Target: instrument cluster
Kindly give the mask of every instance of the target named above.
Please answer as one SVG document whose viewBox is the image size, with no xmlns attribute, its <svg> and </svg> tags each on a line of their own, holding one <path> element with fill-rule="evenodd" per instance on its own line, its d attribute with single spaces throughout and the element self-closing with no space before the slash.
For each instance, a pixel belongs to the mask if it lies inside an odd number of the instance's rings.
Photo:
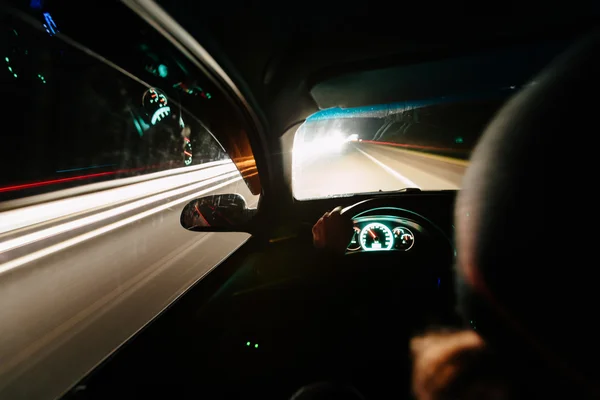
<svg viewBox="0 0 600 400">
<path fill-rule="evenodd" d="M 416 222 L 407 219 L 391 216 L 368 216 L 354 219 L 354 233 L 350 243 L 347 249 L 347 253 L 352 253 L 364 251 L 408 251 L 414 248 L 415 242 L 415 235 L 423 230 Z"/>
</svg>

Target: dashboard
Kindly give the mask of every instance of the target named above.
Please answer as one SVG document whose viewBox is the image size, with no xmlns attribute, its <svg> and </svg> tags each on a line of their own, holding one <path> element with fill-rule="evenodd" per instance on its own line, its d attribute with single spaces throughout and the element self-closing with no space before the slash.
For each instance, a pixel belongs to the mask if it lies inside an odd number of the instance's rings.
<svg viewBox="0 0 600 400">
<path fill-rule="evenodd" d="M 354 233 L 346 253 L 366 252 L 377 251 L 397 251 L 404 252 L 412 250 L 414 248 L 419 236 L 424 232 L 424 228 L 416 222 L 405 218 L 389 215 L 374 215 L 370 216 L 359 217 L 354 219 Z"/>
</svg>

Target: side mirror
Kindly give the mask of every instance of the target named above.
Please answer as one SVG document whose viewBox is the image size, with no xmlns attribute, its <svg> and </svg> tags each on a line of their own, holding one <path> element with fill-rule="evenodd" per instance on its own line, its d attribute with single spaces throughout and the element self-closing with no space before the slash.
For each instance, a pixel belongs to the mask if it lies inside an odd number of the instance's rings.
<svg viewBox="0 0 600 400">
<path fill-rule="evenodd" d="M 182 212 L 180 220 L 181 225 L 187 230 L 203 232 L 234 232 L 247 231 L 251 220 L 257 210 L 255 209 L 248 209 L 244 198 L 238 194 L 217 194 L 203 197 L 193 200 L 186 205 Z"/>
</svg>

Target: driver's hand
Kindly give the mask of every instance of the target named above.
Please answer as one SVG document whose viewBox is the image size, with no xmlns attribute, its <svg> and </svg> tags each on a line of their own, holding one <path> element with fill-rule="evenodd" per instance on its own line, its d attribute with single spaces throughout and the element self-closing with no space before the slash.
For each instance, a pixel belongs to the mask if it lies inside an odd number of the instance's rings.
<svg viewBox="0 0 600 400">
<path fill-rule="evenodd" d="M 344 254 L 352 237 L 354 228 L 352 220 L 348 217 L 341 214 L 342 207 L 337 207 L 330 212 L 325 213 L 316 223 L 312 228 L 313 240 L 315 247 L 329 250 L 337 254 Z"/>
</svg>

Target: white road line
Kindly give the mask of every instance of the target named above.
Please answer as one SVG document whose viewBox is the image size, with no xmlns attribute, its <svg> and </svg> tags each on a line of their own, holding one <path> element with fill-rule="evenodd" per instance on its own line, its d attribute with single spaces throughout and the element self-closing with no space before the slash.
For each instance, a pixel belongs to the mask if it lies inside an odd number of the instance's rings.
<svg viewBox="0 0 600 400">
<path fill-rule="evenodd" d="M 236 171 L 237 177 L 228 181 L 222 183 L 173 201 L 143 212 L 102 227 L 54 245 L 48 247 L 0 265 L 0 275 L 26 264 L 91 239 L 119 228 L 174 206 L 190 201 L 210 192 L 234 183 L 242 179 Z"/>
<path fill-rule="evenodd" d="M 202 182 L 177 189 L 165 192 L 136 201 L 82 218 L 55 226 L 37 231 L 0 243 L 0 254 L 17 248 L 35 242 L 70 231 L 114 217 L 162 200 L 166 200 L 172 197 L 206 186 L 217 181 L 239 175 L 239 172 L 236 171 L 202 181 Z"/>
<path fill-rule="evenodd" d="M 390 167 L 386 165 L 374 157 L 359 148 L 355 148 L 360 152 L 376 164 L 385 170 L 393 176 L 404 183 L 407 187 L 411 187 L 420 188 L 420 187 L 409 179 L 405 177 Z"/>
<path fill-rule="evenodd" d="M 211 167 L 173 176 L 169 176 L 102 191 L 21 208 L 0 213 L 0 234 L 63 217 L 73 216 L 82 212 L 92 211 L 97 208 L 121 203 L 133 200 L 156 193 L 176 188 L 188 184 L 207 179 L 236 170 L 233 164 Z"/>
</svg>

